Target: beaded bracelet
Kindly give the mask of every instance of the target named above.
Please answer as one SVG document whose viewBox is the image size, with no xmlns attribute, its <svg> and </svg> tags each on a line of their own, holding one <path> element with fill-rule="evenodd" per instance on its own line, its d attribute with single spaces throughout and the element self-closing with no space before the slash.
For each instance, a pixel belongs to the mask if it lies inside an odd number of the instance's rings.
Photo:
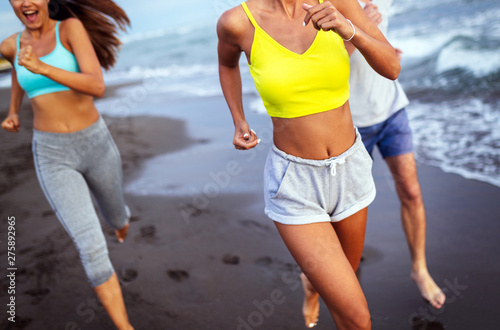
<svg viewBox="0 0 500 330">
<path fill-rule="evenodd" d="M 346 19 L 349 23 L 351 26 L 353 30 L 353 32 L 352 36 L 348 39 L 343 39 L 343 38 L 341 39 L 347 42 L 351 40 L 352 40 L 355 35 L 356 31 L 354 26 L 352 22 L 348 19 Z"/>
</svg>

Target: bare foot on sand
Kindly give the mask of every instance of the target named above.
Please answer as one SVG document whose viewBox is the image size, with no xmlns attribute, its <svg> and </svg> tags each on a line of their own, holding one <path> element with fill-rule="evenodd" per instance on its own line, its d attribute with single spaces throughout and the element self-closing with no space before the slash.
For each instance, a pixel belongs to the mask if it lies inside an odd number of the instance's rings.
<svg viewBox="0 0 500 330">
<path fill-rule="evenodd" d="M 318 320 L 320 304 L 318 299 L 319 295 L 307 278 L 303 273 L 300 276 L 303 287 L 304 293 L 304 297 L 303 306 L 302 310 L 305 321 L 306 327 L 311 328 L 316 326 Z"/>
<path fill-rule="evenodd" d="M 443 305 L 446 299 L 446 297 L 442 290 L 440 289 L 430 275 L 426 269 L 425 271 L 415 272 L 411 272 L 411 278 L 417 285 L 419 289 L 424 300 L 425 300 L 432 306 L 437 309 L 440 309 Z"/>
<path fill-rule="evenodd" d="M 127 223 L 124 227 L 120 229 L 115 231 L 116 236 L 118 240 L 118 242 L 123 243 L 127 235 L 130 223 Z"/>
</svg>

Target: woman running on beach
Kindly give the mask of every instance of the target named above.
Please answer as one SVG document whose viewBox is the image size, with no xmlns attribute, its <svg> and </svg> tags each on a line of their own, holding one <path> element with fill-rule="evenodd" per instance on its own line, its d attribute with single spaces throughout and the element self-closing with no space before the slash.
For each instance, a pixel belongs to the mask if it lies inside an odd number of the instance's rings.
<svg viewBox="0 0 500 330">
<path fill-rule="evenodd" d="M 356 0 L 249 0 L 241 5 L 225 12 L 217 22 L 220 82 L 236 127 L 233 142 L 236 149 L 245 150 L 255 147 L 260 141 L 246 121 L 242 103 L 241 79 L 238 64 L 241 52 L 245 53 L 254 81 L 273 123 L 273 145 L 267 158 L 264 176 L 265 198 L 265 212 L 275 223 L 284 242 L 307 278 L 303 278 L 304 284 L 313 283 L 310 289 L 311 301 L 316 301 L 318 292 L 326 303 L 338 329 L 370 329 L 371 323 L 367 303 L 355 273 L 362 254 L 366 224 L 367 207 L 375 198 L 375 188 L 371 172 L 372 160 L 363 145 L 357 129 L 353 125 L 349 107 L 349 58 L 342 39 L 352 42 L 377 72 L 390 79 L 396 79 L 400 70 L 397 54 L 378 29 L 366 16 Z M 319 308 L 318 304 L 305 310 L 307 327 L 316 325 Z"/>
<path fill-rule="evenodd" d="M 18 132 L 20 127 L 18 113 L 24 93 L 28 94 L 34 113 L 33 154 L 38 179 L 45 195 L 63 226 L 75 243 L 88 278 L 102 304 L 118 329 L 133 329 L 129 322 L 118 279 L 109 258 L 105 239 L 91 199 L 92 192 L 105 219 L 115 229 L 118 240 L 123 241 L 128 230 L 130 214 L 123 197 L 121 159 L 118 150 L 104 122 L 94 105 L 93 97 L 101 97 L 105 90 L 101 67 L 109 69 L 116 61 L 116 50 L 120 43 L 116 36 L 118 26 L 123 30 L 130 22 L 123 10 L 110 0 L 85 0 L 70 2 L 58 2 L 46 0 L 10 0 L 13 10 L 25 27 L 23 31 L 8 38 L 0 44 L 0 53 L 13 64 L 11 98 L 8 117 L 2 122 L 2 128 L 10 132 Z"/>
</svg>

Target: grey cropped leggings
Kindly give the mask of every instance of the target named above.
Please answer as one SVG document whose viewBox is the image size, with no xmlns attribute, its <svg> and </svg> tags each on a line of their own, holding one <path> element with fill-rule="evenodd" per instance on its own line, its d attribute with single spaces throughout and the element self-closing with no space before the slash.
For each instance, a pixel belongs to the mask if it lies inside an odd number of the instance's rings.
<svg viewBox="0 0 500 330">
<path fill-rule="evenodd" d="M 76 246 L 85 270 L 90 282 L 93 287 L 99 286 L 108 280 L 114 272 L 108 253 L 106 241 L 97 215 L 94 208 L 90 193 L 91 191 L 106 222 L 116 229 L 123 228 L 127 223 L 130 215 L 124 201 L 122 180 L 121 157 L 102 117 L 96 123 L 80 131 L 69 133 L 53 133 L 34 130 L 33 141 L 33 150 L 34 160 L 37 176 L 43 191 L 61 223 L 68 233 Z"/>
</svg>

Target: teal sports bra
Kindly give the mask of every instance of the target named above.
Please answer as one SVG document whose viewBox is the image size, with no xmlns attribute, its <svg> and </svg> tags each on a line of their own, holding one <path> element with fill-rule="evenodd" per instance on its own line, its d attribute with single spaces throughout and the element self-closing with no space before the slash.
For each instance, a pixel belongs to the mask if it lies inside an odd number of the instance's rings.
<svg viewBox="0 0 500 330">
<path fill-rule="evenodd" d="M 18 83 L 28 95 L 30 99 L 43 95 L 58 92 L 71 90 L 70 88 L 60 84 L 40 74 L 35 74 L 18 64 L 18 55 L 20 47 L 20 39 L 21 33 L 18 34 L 17 41 L 17 52 L 14 64 L 17 76 Z M 60 22 L 57 22 L 55 29 L 56 33 L 56 45 L 53 51 L 47 55 L 38 58 L 43 62 L 54 67 L 71 72 L 80 72 L 79 66 L 75 56 L 62 45 L 59 35 L 59 26 Z"/>
</svg>

